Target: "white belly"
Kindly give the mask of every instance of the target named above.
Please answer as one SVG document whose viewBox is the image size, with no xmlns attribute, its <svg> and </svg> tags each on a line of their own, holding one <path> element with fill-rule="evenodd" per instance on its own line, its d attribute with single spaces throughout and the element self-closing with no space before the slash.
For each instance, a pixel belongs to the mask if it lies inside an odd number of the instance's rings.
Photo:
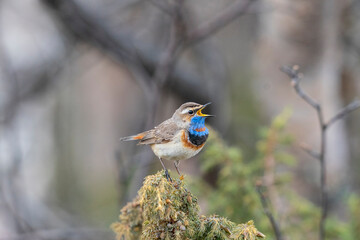
<svg viewBox="0 0 360 240">
<path fill-rule="evenodd" d="M 160 144 L 153 144 L 151 147 L 153 151 L 156 156 L 162 159 L 171 161 L 184 160 L 192 157 L 196 155 L 203 148 L 195 149 L 184 147 L 181 141 L 181 131 L 179 131 L 179 135 L 178 133 L 171 142 Z"/>
</svg>

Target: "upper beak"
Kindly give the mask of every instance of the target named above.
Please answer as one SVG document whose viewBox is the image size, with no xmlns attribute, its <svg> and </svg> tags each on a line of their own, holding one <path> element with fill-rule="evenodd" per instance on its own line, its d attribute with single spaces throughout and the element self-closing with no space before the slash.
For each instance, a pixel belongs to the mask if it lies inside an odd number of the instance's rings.
<svg viewBox="0 0 360 240">
<path fill-rule="evenodd" d="M 210 102 L 208 103 L 207 103 L 203 105 L 202 106 L 197 112 L 197 115 L 203 117 L 214 117 L 214 115 L 204 114 L 203 115 L 202 110 L 208 105 L 212 103 Z"/>
</svg>

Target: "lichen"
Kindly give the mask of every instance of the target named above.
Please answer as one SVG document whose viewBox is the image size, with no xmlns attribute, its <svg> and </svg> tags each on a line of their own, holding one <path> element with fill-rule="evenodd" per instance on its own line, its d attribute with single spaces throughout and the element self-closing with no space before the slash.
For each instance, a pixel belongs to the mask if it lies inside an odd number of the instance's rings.
<svg viewBox="0 0 360 240">
<path fill-rule="evenodd" d="M 116 238 L 120 240 L 120 239 L 135 240 L 139 239 L 142 232 L 143 218 L 143 213 L 142 215 L 143 210 L 141 206 L 139 197 L 137 196 L 133 201 L 128 203 L 127 205 L 123 207 L 119 216 L 120 221 L 113 224 L 112 223 L 112 228 L 114 232 L 119 233 Z"/>
<path fill-rule="evenodd" d="M 184 186 L 183 180 L 174 180 L 170 183 L 164 176 L 164 172 L 158 172 L 157 174 L 146 177 L 143 185 L 136 198 L 122 209 L 118 221 L 111 226 L 116 235 L 117 240 L 126 240 L 141 239 L 145 240 L 162 239 L 168 240 L 173 239 L 177 240 L 196 239 L 216 239 L 220 240 L 231 239 L 253 240 L 266 237 L 256 229 L 251 220 L 245 224 L 236 224 L 230 221 L 225 218 L 213 215 L 209 217 L 203 216 L 199 216 L 199 206 L 196 197 L 191 194 Z"/>
</svg>

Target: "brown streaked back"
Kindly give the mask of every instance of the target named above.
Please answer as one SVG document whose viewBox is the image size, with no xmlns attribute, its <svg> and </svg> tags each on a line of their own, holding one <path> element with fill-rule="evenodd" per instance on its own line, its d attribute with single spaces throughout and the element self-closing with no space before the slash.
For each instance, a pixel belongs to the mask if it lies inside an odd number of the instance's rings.
<svg viewBox="0 0 360 240">
<path fill-rule="evenodd" d="M 138 144 L 141 145 L 148 145 L 161 143 L 165 143 L 171 141 L 174 136 L 181 130 L 172 118 L 165 121 L 153 129 L 140 134 L 143 135 L 142 139 L 140 140 Z"/>
</svg>

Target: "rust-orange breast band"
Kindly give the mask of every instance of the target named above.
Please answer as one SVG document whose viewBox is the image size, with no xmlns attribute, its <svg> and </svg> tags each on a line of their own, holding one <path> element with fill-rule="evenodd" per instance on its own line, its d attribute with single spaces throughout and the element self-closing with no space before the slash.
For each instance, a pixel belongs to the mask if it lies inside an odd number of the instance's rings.
<svg viewBox="0 0 360 240">
<path fill-rule="evenodd" d="M 202 132 L 206 130 L 206 128 L 204 127 L 203 128 L 199 128 L 193 129 L 197 132 Z"/>
<path fill-rule="evenodd" d="M 184 131 L 182 132 L 181 141 L 184 147 L 189 148 L 195 150 L 197 150 L 203 147 L 205 143 L 205 142 L 200 145 L 195 145 L 190 142 L 186 133 L 186 131 Z"/>
</svg>

